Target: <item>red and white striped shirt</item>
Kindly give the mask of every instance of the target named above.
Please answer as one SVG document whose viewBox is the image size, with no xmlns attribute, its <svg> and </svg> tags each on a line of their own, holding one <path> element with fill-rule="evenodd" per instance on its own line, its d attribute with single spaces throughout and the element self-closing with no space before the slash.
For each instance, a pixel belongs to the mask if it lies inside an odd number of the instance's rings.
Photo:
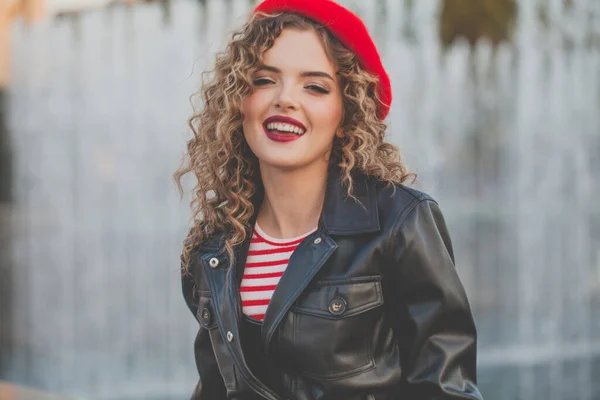
<svg viewBox="0 0 600 400">
<path fill-rule="evenodd" d="M 240 290 L 243 313 L 252 318 L 262 321 L 274 291 L 287 266 L 290 257 L 298 245 L 305 237 L 316 231 L 316 228 L 305 234 L 295 238 L 287 239 L 279 239 L 268 236 L 256 223 L 249 249 Z"/>
</svg>

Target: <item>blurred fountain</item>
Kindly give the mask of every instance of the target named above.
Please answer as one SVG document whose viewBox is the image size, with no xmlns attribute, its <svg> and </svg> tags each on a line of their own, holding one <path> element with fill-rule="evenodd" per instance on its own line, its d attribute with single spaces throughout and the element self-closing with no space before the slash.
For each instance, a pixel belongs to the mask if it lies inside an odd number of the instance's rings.
<svg viewBox="0 0 600 400">
<path fill-rule="evenodd" d="M 13 79 L 6 93 L 11 103 L 7 126 L 13 150 L 14 202 L 19 210 L 9 231 L 14 275 L 0 305 L 0 316 L 12 313 L 11 335 L 19 341 L 0 345 L 0 378 L 62 393 L 94 399 L 188 399 L 196 379 L 192 350 L 196 324 L 181 298 L 178 270 L 180 243 L 187 230 L 189 197 L 180 202 L 171 180 L 189 134 L 185 121 L 192 111 L 187 98 L 199 88 L 201 70 L 209 68 L 232 27 L 240 25 L 252 6 L 251 0 L 183 0 L 170 2 L 170 24 L 164 24 L 164 7 L 155 2 L 80 13 L 74 26 L 72 15 L 33 26 L 14 25 Z M 362 16 L 374 34 L 393 80 L 394 100 L 390 120 L 390 140 L 400 147 L 409 166 L 420 175 L 417 187 L 431 193 L 440 203 L 452 232 L 459 272 L 469 294 L 479 329 L 480 381 L 486 400 L 600 400 L 600 210 L 597 203 L 600 191 L 600 1 L 533 0 L 529 2 L 480 0 L 476 8 L 469 0 L 343 0 Z"/>
</svg>

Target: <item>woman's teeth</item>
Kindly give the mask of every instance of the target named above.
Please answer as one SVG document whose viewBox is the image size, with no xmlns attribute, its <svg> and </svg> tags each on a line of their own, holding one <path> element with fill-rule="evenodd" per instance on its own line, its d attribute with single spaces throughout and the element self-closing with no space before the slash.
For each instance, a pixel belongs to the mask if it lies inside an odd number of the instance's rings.
<svg viewBox="0 0 600 400">
<path fill-rule="evenodd" d="M 294 133 L 300 135 L 304 134 L 304 130 L 303 129 L 296 126 L 290 124 L 278 123 L 269 123 L 271 124 L 267 124 L 267 129 L 271 131 L 276 130 L 281 132 L 285 132 Z"/>
</svg>

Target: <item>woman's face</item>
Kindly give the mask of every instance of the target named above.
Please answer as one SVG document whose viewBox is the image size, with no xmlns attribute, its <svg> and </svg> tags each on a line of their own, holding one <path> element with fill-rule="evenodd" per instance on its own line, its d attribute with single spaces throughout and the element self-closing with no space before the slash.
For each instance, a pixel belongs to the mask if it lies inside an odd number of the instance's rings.
<svg viewBox="0 0 600 400">
<path fill-rule="evenodd" d="M 258 158 L 262 168 L 269 167 L 284 169 L 298 169 L 318 163 L 326 163 L 336 134 L 340 135 L 339 128 L 342 117 L 342 96 L 335 66 L 329 59 L 316 32 L 309 30 L 284 29 L 271 48 L 263 54 L 262 68 L 253 75 L 253 93 L 243 100 L 243 129 L 245 137 L 251 149 Z"/>
</svg>

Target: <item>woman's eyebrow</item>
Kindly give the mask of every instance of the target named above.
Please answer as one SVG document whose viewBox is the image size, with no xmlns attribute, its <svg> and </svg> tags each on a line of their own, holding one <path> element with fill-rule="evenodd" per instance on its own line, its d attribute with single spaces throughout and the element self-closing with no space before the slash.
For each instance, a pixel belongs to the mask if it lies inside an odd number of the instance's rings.
<svg viewBox="0 0 600 400">
<path fill-rule="evenodd" d="M 305 71 L 300 74 L 301 77 L 322 77 L 327 78 L 335 82 L 334 78 L 329 74 L 325 72 L 321 71 Z M 268 71 L 275 73 L 281 73 L 280 69 L 276 67 L 268 65 L 262 65 L 259 69 L 259 71 L 263 70 Z"/>
<path fill-rule="evenodd" d="M 322 77 L 327 78 L 335 82 L 334 78 L 332 76 L 325 72 L 319 71 L 308 71 L 301 73 L 302 78 L 303 77 Z"/>
</svg>

